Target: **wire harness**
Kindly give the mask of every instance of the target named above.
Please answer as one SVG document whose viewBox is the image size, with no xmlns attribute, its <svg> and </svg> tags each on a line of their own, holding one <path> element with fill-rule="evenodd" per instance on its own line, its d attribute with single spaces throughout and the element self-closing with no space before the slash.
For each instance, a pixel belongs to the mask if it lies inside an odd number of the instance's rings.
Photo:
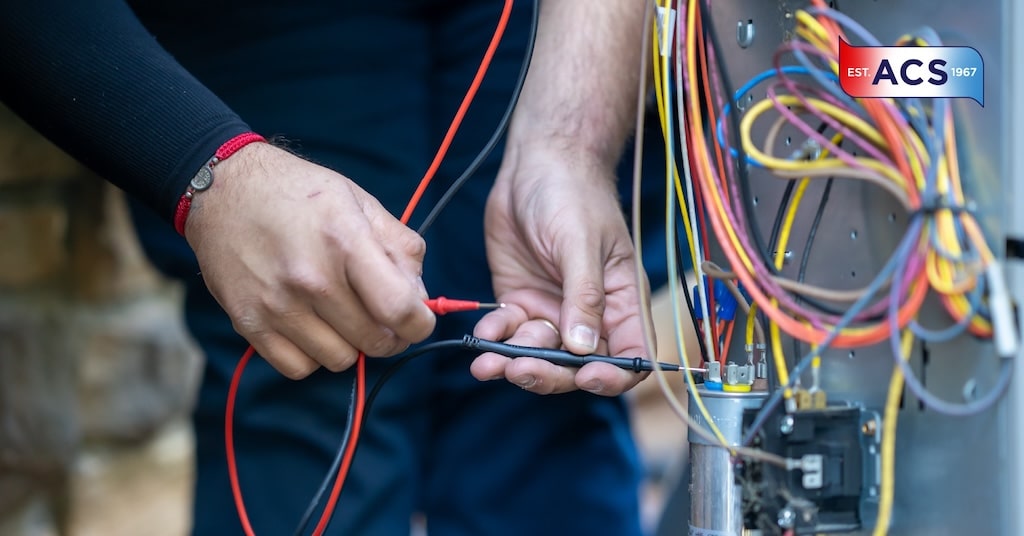
<svg viewBox="0 0 1024 536">
<path fill-rule="evenodd" d="M 891 515 L 896 411 L 891 407 L 904 385 L 928 408 L 949 416 L 970 416 L 990 409 L 1008 389 L 1013 360 L 1001 359 L 997 380 L 989 392 L 968 403 L 949 402 L 927 391 L 907 362 L 915 341 L 944 342 L 966 334 L 992 340 L 996 355 L 1006 359 L 1017 355 L 1019 337 L 1000 261 L 992 251 L 966 193 L 959 163 L 955 116 L 948 99 L 855 99 L 842 92 L 837 83 L 839 39 L 881 46 L 881 42 L 854 20 L 818 0 L 794 12 L 795 34 L 775 51 L 770 68 L 733 91 L 708 0 L 655 0 L 645 45 L 665 146 L 666 237 L 677 346 L 683 363 L 693 361 L 683 345 L 684 302 L 702 340 L 700 360 L 726 367 L 734 318 L 716 288 L 723 281 L 743 296 L 736 300 L 748 321 L 746 347 L 749 361 L 764 370 L 770 395 L 740 443 L 747 446 L 775 410 L 795 411 L 801 402 L 817 408 L 828 403 L 817 381 L 823 353 L 828 348 L 861 348 L 889 341 L 895 369 L 886 406 L 882 453 L 883 482 L 876 534 L 885 533 Z M 806 283 L 809 253 L 835 182 L 859 181 L 893 199 L 906 215 L 907 226 L 885 264 L 863 289 L 842 290 Z M 812 180 L 825 181 L 795 279 L 782 273 L 797 217 Z M 755 167 L 787 182 L 770 235 L 765 236 L 757 216 L 750 174 Z M 726 443 L 705 409 L 692 381 L 689 385 L 704 422 L 699 427 L 686 414 L 657 367 L 653 372 L 677 414 L 699 435 L 717 437 L 720 445 L 741 457 L 757 454 Z M 918 320 L 928 296 L 936 300 L 949 317 L 949 326 L 938 330 L 922 326 Z M 697 284 L 691 300 L 677 266 L 680 249 L 694 258 Z M 925 28 L 899 38 L 897 46 L 929 46 L 942 44 L 933 29 Z M 639 156 L 634 167 L 634 233 L 639 260 L 639 184 L 641 169 Z M 777 154 L 784 128 L 800 133 L 789 154 Z M 802 388 L 799 381 L 810 368 L 815 379 L 811 389 Z M 642 132 L 644 102 L 639 102 L 638 133 Z M 794 352 L 787 356 L 782 338 L 791 338 Z M 712 238 L 724 258 L 712 259 Z M 654 349 L 653 335 L 648 333 L 648 349 Z"/>
</svg>

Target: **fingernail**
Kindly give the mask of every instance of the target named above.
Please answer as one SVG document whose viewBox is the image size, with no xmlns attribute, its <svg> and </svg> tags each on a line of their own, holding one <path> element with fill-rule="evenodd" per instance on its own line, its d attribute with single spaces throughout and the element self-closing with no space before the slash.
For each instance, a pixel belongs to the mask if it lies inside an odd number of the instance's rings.
<svg viewBox="0 0 1024 536">
<path fill-rule="evenodd" d="M 604 388 L 603 384 L 600 380 L 594 379 L 582 385 L 582 389 L 586 391 L 590 392 L 594 394 L 600 394 L 603 392 Z"/>
<path fill-rule="evenodd" d="M 571 328 L 570 335 L 570 340 L 587 352 L 592 352 L 596 351 L 598 343 L 598 334 L 588 326 L 584 324 L 577 324 Z"/>
<path fill-rule="evenodd" d="M 529 389 L 535 386 L 537 382 L 536 378 L 533 376 L 525 376 L 515 381 L 517 385 L 524 389 Z"/>
</svg>

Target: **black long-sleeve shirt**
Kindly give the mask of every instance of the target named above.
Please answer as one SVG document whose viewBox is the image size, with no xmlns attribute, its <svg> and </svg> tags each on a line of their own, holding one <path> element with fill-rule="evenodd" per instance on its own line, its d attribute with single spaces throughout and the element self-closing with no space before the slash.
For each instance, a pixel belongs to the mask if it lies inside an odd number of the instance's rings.
<svg viewBox="0 0 1024 536">
<path fill-rule="evenodd" d="M 260 117 L 278 118 L 270 123 L 252 117 L 258 128 L 284 129 L 262 135 L 286 134 L 296 120 L 280 115 L 289 109 L 274 101 L 282 92 L 262 91 L 285 84 L 297 93 L 285 98 L 324 100 L 325 92 L 336 90 L 324 85 L 340 67 L 371 84 L 386 69 L 423 69 L 424 65 L 395 61 L 404 41 L 389 37 L 393 32 L 422 31 L 420 24 L 405 21 L 447 20 L 459 7 L 479 0 L 393 0 L 387 3 L 358 0 L 245 0 L 0 0 L 0 100 L 75 158 L 155 209 L 168 222 L 189 180 L 224 141 L 251 128 L 207 86 L 237 98 L 241 87 L 247 99 L 266 99 L 265 105 L 246 101 L 250 114 L 257 105 Z M 445 45 L 457 53 L 459 44 Z"/>
<path fill-rule="evenodd" d="M 0 12 L 0 99 L 39 131 L 91 169 L 143 200 L 169 220 L 190 178 L 225 140 L 250 129 L 242 120 L 167 53 L 122 0 L 94 0 L 87 2 L 47 0 L 6 0 Z"/>
</svg>

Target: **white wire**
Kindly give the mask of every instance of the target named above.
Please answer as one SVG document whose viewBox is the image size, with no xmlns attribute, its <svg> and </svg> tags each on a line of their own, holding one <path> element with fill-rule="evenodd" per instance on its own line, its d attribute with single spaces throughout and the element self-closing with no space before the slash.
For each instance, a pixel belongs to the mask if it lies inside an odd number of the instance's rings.
<svg viewBox="0 0 1024 536">
<path fill-rule="evenodd" d="M 711 316 L 708 310 L 706 280 L 700 260 L 704 258 L 703 247 L 700 237 L 694 191 L 693 190 L 691 170 L 686 143 L 681 143 L 681 165 L 686 188 L 688 212 L 694 245 L 694 254 L 696 258 L 692 260 L 697 279 L 699 305 L 705 324 L 703 334 L 705 341 L 705 351 L 710 354 L 701 358 L 710 361 L 715 359 L 717 346 L 712 336 L 713 330 L 711 323 Z M 682 74 L 682 55 L 679 50 L 683 36 L 682 28 L 686 27 L 684 21 L 680 21 L 678 25 L 679 31 L 677 35 L 677 50 L 675 56 L 675 67 L 677 111 L 680 128 L 680 139 L 685 141 L 684 93 L 684 88 Z M 666 85 L 665 101 L 667 117 L 669 107 L 668 102 L 671 97 L 667 92 L 667 82 Z M 683 279 L 684 291 L 689 292 L 688 286 Z M 666 72 L 666 81 L 670 73 Z"/>
</svg>

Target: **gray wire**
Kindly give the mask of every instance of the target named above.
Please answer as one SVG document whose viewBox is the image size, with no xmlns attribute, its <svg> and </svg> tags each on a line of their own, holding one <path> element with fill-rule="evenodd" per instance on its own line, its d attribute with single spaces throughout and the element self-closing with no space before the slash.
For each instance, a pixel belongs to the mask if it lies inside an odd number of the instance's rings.
<svg viewBox="0 0 1024 536">
<path fill-rule="evenodd" d="M 794 385 L 796 381 L 810 365 L 814 357 L 818 356 L 829 347 L 842 330 L 849 326 L 887 282 L 890 278 L 895 276 L 898 267 L 903 266 L 905 257 L 909 256 L 909 252 L 919 237 L 922 225 L 920 219 L 915 219 L 908 229 L 896 250 L 879 273 L 866 288 L 864 294 L 853 303 L 818 347 L 804 356 L 794 368 L 786 385 L 772 393 L 757 415 L 743 438 L 742 445 L 750 445 L 754 437 L 760 430 L 780 403 L 786 390 Z"/>
<path fill-rule="evenodd" d="M 983 412 L 991 408 L 1006 392 L 1012 376 L 1013 361 L 1009 359 L 1002 359 L 999 376 L 995 385 L 982 397 L 964 404 L 953 403 L 939 398 L 927 390 L 917 377 L 907 361 L 902 359 L 899 336 L 900 330 L 897 317 L 899 296 L 904 290 L 902 283 L 897 282 L 890 288 L 889 319 L 891 331 L 890 344 L 894 361 L 904 376 L 905 385 L 926 407 L 944 415 L 958 417 L 966 417 Z M 906 264 L 906 258 L 900 258 L 899 269 L 903 269 Z M 915 219 L 915 226 L 920 228 L 922 215 Z"/>
<path fill-rule="evenodd" d="M 964 317 L 951 326 L 939 330 L 935 330 L 923 327 L 915 320 L 911 320 L 909 327 L 916 336 L 928 342 L 942 343 L 951 341 L 965 332 L 972 319 L 978 312 L 981 308 L 981 299 L 984 279 L 979 279 L 979 284 L 973 289 L 968 296 L 968 310 Z"/>
</svg>

